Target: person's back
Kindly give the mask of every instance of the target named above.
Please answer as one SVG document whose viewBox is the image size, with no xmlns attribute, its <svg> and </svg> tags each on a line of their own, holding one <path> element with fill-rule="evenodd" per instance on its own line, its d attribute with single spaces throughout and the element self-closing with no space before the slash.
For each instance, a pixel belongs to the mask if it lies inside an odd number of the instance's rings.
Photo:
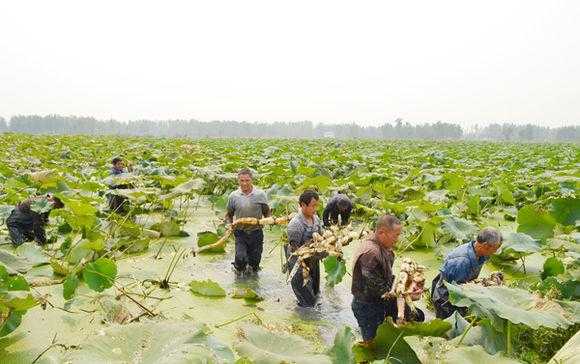
<svg viewBox="0 0 580 364">
<path fill-rule="evenodd" d="M 19 245 L 27 241 L 35 240 L 40 244 L 46 244 L 45 228 L 50 212 L 53 208 L 59 208 L 63 207 L 62 202 L 57 198 L 50 195 L 48 196 L 40 196 L 27 199 L 18 204 L 11 213 L 6 222 L 11 240 L 14 245 Z M 47 201 L 41 211 L 36 211 L 32 206 L 38 201 L 42 207 L 43 200 Z"/>
<path fill-rule="evenodd" d="M 344 225 L 348 224 L 353 206 L 351 200 L 345 194 L 338 193 L 331 198 L 328 202 L 323 212 L 323 220 L 324 226 L 327 226 L 339 224 L 340 219 L 340 225 Z"/>
</svg>

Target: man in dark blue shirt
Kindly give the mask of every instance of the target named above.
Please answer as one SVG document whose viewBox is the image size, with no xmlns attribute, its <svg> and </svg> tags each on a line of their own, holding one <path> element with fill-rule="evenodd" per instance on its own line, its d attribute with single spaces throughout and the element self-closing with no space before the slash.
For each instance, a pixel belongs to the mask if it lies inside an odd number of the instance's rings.
<svg viewBox="0 0 580 364">
<path fill-rule="evenodd" d="M 433 281 L 431 291 L 432 300 L 435 307 L 436 317 L 444 319 L 452 315 L 454 311 L 458 311 L 463 315 L 466 310 L 453 305 L 448 301 L 449 293 L 444 283 L 447 282 L 461 284 L 469 282 L 478 278 L 482 267 L 492 254 L 493 255 L 499 248 L 503 240 L 501 233 L 497 230 L 492 228 L 484 228 L 478 235 L 475 241 L 463 244 L 457 247 L 447 255 L 441 268 L 439 273 Z"/>
</svg>

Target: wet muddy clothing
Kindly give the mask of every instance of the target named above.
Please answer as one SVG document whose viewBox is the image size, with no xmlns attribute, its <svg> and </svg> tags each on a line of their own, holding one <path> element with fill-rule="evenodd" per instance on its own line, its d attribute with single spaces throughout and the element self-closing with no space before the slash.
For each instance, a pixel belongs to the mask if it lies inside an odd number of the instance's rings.
<svg viewBox="0 0 580 364">
<path fill-rule="evenodd" d="M 377 303 L 366 303 L 353 299 L 351 306 L 351 308 L 360 328 L 363 340 L 367 341 L 373 339 L 376 335 L 377 327 L 383 322 L 386 317 L 391 317 L 394 323 L 397 321 L 398 315 L 398 310 L 395 298 Z M 424 322 L 425 318 L 423 311 L 417 308 L 414 314 L 406 303 L 405 308 L 404 317 L 407 322 Z"/>
<path fill-rule="evenodd" d="M 354 258 L 353 278 L 351 289 L 353 296 L 351 307 L 354 315 L 359 325 L 364 340 L 369 340 L 375 337 L 377 328 L 384 320 L 386 316 L 392 317 L 396 322 L 398 311 L 395 299 L 383 300 L 382 295 L 391 290 L 394 281 L 394 277 L 392 269 L 395 257 L 392 250 L 381 247 L 379 243 L 371 239 L 366 239 L 359 246 Z M 424 314 L 419 311 L 412 315 L 409 307 L 405 304 L 405 318 L 409 321 L 424 321 Z"/>
<path fill-rule="evenodd" d="M 235 242 L 235 258 L 233 264 L 238 272 L 244 271 L 248 265 L 256 271 L 259 269 L 263 247 L 263 232 L 261 226 L 250 226 L 238 229 L 234 232 Z M 245 194 L 239 189 L 231 193 L 228 198 L 227 209 L 228 214 L 236 219 L 247 217 L 260 218 L 264 217 L 269 214 L 269 209 L 266 195 L 264 191 L 254 186 L 249 194 Z"/>
<path fill-rule="evenodd" d="M 124 168 L 120 168 L 112 167 L 110 170 L 110 175 L 119 175 L 127 172 L 126 171 Z"/>
<path fill-rule="evenodd" d="M 322 226 L 318 216 L 314 215 L 312 223 L 309 223 L 301 212 L 300 212 L 292 218 L 287 227 L 288 243 L 285 247 L 285 253 L 287 260 L 288 271 L 291 272 L 295 264 L 297 264 L 297 256 L 290 256 L 294 251 L 312 239 L 313 234 L 316 232 L 322 234 Z M 316 303 L 317 298 L 320 290 L 320 268 L 319 259 L 312 257 L 305 261 L 310 273 L 310 278 L 305 286 L 304 282 L 302 270 L 300 267 L 291 280 L 291 285 L 300 306 L 307 307 L 313 307 Z"/>
<path fill-rule="evenodd" d="M 477 257 L 474 246 L 475 241 L 460 245 L 447 255 L 441 268 L 439 273 L 432 282 L 431 294 L 436 312 L 436 317 L 444 319 L 452 315 L 454 311 L 458 311 L 464 316 L 467 309 L 457 307 L 453 305 L 448 301 L 449 293 L 444 283 L 445 282 L 460 284 L 466 283 L 475 279 L 479 276 L 480 272 L 488 257 Z"/>
<path fill-rule="evenodd" d="M 340 215 L 341 225 L 347 225 L 349 221 L 351 212 L 353 207 L 352 203 L 346 195 L 342 194 L 336 194 L 330 199 L 325 207 L 323 214 L 323 222 L 325 227 L 338 224 L 339 217 Z M 339 204 L 344 204 L 347 206 L 346 210 L 341 212 L 339 208 Z"/>
<path fill-rule="evenodd" d="M 254 230 L 234 230 L 235 244 L 235 259 L 233 264 L 237 271 L 244 271 L 248 264 L 254 271 L 254 272 L 258 270 L 260 265 L 263 248 L 263 238 L 264 238 L 262 229 L 258 229 Z"/>
<path fill-rule="evenodd" d="M 394 279 L 392 268 L 395 256 L 392 250 L 381 247 L 378 242 L 368 239 L 361 242 L 355 255 L 351 291 L 355 299 L 362 302 L 371 303 L 376 303 L 384 301 L 380 297 L 391 289 Z"/>
<path fill-rule="evenodd" d="M 48 221 L 49 212 L 41 213 L 36 212 L 31 209 L 31 204 L 35 199 L 31 198 L 17 205 L 6 220 L 6 224 L 8 228 L 11 241 L 16 245 L 20 245 L 25 242 L 34 240 L 40 244 L 46 244 L 45 226 Z"/>
</svg>

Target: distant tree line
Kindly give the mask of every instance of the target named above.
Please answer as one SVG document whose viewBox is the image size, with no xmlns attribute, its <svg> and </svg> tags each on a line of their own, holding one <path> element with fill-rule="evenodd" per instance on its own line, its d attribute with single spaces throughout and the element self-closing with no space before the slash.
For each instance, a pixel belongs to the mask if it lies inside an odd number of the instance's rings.
<svg viewBox="0 0 580 364">
<path fill-rule="evenodd" d="M 456 124 L 441 121 L 416 125 L 398 119 L 393 123 L 385 123 L 379 126 L 360 126 L 355 123 L 343 124 L 316 124 L 310 121 L 258 123 L 239 121 L 219 121 L 203 122 L 195 120 L 170 120 L 162 121 L 140 120 L 125 122 L 110 120 L 104 121 L 89 117 L 50 115 L 45 116 L 33 115 L 21 115 L 10 118 L 9 122 L 0 116 L 0 132 L 8 132 L 38 134 L 72 134 L 154 136 L 169 137 L 214 138 L 240 137 L 245 138 L 310 138 L 333 137 L 341 139 L 367 138 L 372 139 L 413 139 L 452 140 L 469 139 L 523 141 L 551 141 L 580 142 L 580 125 L 554 128 L 539 126 L 531 124 L 523 125 L 516 125 L 512 123 L 494 124 L 466 131 Z"/>
</svg>

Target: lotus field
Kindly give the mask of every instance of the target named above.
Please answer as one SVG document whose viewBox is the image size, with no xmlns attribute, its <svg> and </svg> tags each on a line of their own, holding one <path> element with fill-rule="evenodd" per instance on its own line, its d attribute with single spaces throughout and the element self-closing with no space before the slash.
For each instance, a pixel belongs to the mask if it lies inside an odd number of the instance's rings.
<svg viewBox="0 0 580 364">
<path fill-rule="evenodd" d="M 120 137 L 0 135 L 0 363 L 452 363 L 580 363 L 580 286 L 580 191 L 579 146 L 572 144 L 519 144 L 480 142 L 289 140 L 203 140 Z M 299 308 L 282 267 L 286 228 L 282 220 L 264 227 L 265 242 L 260 271 L 256 277 L 237 278 L 232 269 L 234 237 L 216 243 L 228 232 L 223 222 L 228 194 L 237 188 L 236 171 L 247 166 L 256 172 L 253 184 L 265 190 L 274 217 L 284 217 L 298 210 L 298 195 L 309 187 L 321 193 L 321 209 L 335 191 L 346 193 L 354 203 L 351 232 L 371 230 L 377 217 L 390 212 L 403 221 L 403 231 L 395 250 L 395 272 L 404 257 L 426 266 L 425 277 L 429 287 L 445 256 L 453 248 L 472 239 L 482 227 L 497 227 L 505 238 L 501 248 L 484 267 L 481 277 L 496 271 L 504 272 L 504 286 L 449 285 L 451 303 L 469 310 L 465 317 L 457 313 L 445 320 L 435 319 L 428 291 L 416 304 L 427 314 L 426 322 L 397 325 L 388 319 L 379 327 L 374 346 L 361 345 L 360 331 L 350 307 L 352 258 L 358 239 L 345 246 L 342 257 L 329 256 L 321 264 L 323 286 L 319 305 L 312 309 Z M 65 208 L 51 211 L 46 231 L 48 242 L 42 246 L 30 241 L 15 248 L 10 241 L 5 222 L 16 204 L 32 196 L 52 193 L 64 202 Z M 132 172 L 116 178 L 131 188 L 110 190 L 110 159 L 119 155 L 132 164 Z M 106 202 L 114 194 L 128 200 L 126 213 L 111 213 Z"/>
</svg>

